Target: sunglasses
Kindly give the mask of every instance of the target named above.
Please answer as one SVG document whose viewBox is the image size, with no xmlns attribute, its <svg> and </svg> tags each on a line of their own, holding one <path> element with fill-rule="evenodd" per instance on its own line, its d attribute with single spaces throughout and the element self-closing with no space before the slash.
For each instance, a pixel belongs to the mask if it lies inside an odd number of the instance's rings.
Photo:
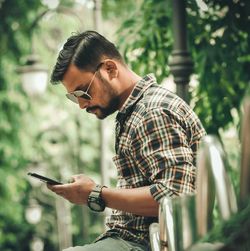
<svg viewBox="0 0 250 251">
<path fill-rule="evenodd" d="M 103 63 L 102 61 L 96 68 L 96 69 L 92 78 L 88 86 L 86 91 L 81 90 L 77 90 L 66 94 L 66 97 L 73 102 L 77 104 L 79 104 L 78 99 L 79 98 L 81 98 L 87 100 L 91 100 L 92 98 L 90 94 L 88 92 L 93 82 L 98 71 Z"/>
</svg>

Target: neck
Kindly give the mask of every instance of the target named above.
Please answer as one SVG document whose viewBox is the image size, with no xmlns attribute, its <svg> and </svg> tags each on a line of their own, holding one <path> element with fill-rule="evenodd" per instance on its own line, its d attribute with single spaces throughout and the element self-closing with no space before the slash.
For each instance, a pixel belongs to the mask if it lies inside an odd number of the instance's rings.
<svg viewBox="0 0 250 251">
<path fill-rule="evenodd" d="M 141 77 L 134 72 L 129 69 L 125 69 L 127 70 L 123 73 L 121 73 L 121 87 L 120 98 L 120 102 L 119 109 L 121 109 L 121 108 L 124 104 L 131 93 L 136 84 L 140 79 L 141 81 Z"/>
</svg>

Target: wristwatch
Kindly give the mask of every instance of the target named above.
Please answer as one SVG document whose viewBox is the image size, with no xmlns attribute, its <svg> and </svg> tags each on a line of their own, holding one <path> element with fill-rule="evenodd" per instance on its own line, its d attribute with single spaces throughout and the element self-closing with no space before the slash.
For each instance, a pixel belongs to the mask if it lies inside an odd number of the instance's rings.
<svg viewBox="0 0 250 251">
<path fill-rule="evenodd" d="M 99 185 L 97 184 L 91 192 L 88 197 L 88 199 L 87 204 L 90 209 L 96 212 L 100 212 L 104 211 L 104 210 L 106 206 L 104 201 L 101 196 L 101 192 L 103 187 L 107 187 L 105 186 Z"/>
</svg>

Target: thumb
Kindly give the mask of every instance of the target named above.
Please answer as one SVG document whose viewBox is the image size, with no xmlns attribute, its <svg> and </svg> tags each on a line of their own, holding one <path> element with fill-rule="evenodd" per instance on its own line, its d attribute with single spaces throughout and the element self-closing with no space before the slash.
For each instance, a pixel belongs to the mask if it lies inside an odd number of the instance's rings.
<svg viewBox="0 0 250 251">
<path fill-rule="evenodd" d="M 67 182 L 68 183 L 74 183 L 76 181 L 76 177 L 74 176 L 73 176 L 69 178 Z"/>
</svg>

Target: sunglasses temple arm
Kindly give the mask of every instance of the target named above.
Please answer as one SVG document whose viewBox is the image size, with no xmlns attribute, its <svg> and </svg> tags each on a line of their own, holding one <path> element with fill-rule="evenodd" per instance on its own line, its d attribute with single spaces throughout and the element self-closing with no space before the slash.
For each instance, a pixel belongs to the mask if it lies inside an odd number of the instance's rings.
<svg viewBox="0 0 250 251">
<path fill-rule="evenodd" d="M 93 82 L 97 72 L 97 70 L 94 74 L 92 79 L 86 91 L 87 94 L 88 92 L 88 91 L 90 88 Z"/>
</svg>

